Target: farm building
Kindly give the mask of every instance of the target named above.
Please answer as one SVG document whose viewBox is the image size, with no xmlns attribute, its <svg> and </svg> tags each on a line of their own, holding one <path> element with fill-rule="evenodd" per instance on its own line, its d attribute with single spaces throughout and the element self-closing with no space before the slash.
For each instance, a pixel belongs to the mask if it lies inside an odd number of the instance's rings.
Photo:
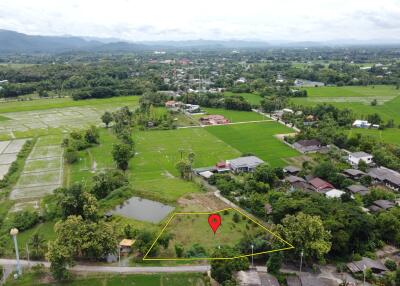
<svg viewBox="0 0 400 286">
<path fill-rule="evenodd" d="M 296 79 L 294 82 L 294 86 L 297 87 L 317 87 L 324 86 L 326 85 L 322 82 L 319 82 L 307 80 L 301 79 Z"/>
<path fill-rule="evenodd" d="M 259 158 L 255 156 L 248 156 L 244 157 L 241 157 L 227 161 L 228 162 L 231 170 L 236 173 L 241 172 L 250 172 L 254 171 L 256 167 L 264 163 L 264 161 Z"/>
<path fill-rule="evenodd" d="M 302 153 L 315 152 L 320 151 L 322 146 L 321 142 L 315 139 L 310 139 L 312 140 L 302 140 L 298 141 L 293 144 L 293 147 Z"/>
<path fill-rule="evenodd" d="M 204 116 L 199 119 L 201 123 L 201 124 L 206 125 L 215 125 L 226 124 L 230 122 L 230 121 L 223 116 L 221 115 L 206 115 L 208 116 Z"/>
<path fill-rule="evenodd" d="M 372 163 L 373 156 L 372 155 L 365 152 L 355 152 L 353 153 L 349 153 L 348 156 L 348 162 L 353 166 L 358 166 L 359 162 L 362 161 L 363 161 L 368 164 L 368 165 Z"/>
<path fill-rule="evenodd" d="M 400 174 L 397 172 L 393 170 L 383 167 L 379 167 L 377 168 L 373 168 L 369 170 L 368 175 L 371 176 L 375 183 L 380 183 L 394 190 L 399 191 L 400 189 Z"/>
</svg>

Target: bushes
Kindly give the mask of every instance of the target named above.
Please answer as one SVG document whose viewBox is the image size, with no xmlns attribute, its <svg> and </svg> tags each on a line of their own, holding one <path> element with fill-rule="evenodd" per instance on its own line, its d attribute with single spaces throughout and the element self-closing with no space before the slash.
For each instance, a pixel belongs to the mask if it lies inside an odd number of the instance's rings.
<svg viewBox="0 0 400 286">
<path fill-rule="evenodd" d="M 90 128 L 82 132 L 75 131 L 71 132 L 69 138 L 64 139 L 62 145 L 62 146 L 67 148 L 64 154 L 65 161 L 69 164 L 74 164 L 78 159 L 78 151 L 84 150 L 94 145 L 99 143 L 99 132 L 95 126 L 91 126 Z"/>
<path fill-rule="evenodd" d="M 33 211 L 20 211 L 15 213 L 14 213 L 12 218 L 12 222 L 11 226 L 16 228 L 20 231 L 23 231 L 31 228 L 39 222 L 39 217 L 37 212 Z"/>
<path fill-rule="evenodd" d="M 397 267 L 397 265 L 395 261 L 389 259 L 385 261 L 385 266 L 391 271 L 396 271 Z"/>
</svg>

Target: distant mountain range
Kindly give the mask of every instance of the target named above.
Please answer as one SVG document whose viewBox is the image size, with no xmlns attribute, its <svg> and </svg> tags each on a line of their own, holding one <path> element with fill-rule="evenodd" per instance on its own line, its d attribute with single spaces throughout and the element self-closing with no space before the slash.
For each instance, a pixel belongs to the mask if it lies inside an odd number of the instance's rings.
<svg viewBox="0 0 400 286">
<path fill-rule="evenodd" d="M 120 52 L 132 51 L 164 49 L 230 49 L 252 48 L 287 47 L 317 47 L 341 45 L 345 46 L 352 45 L 373 45 L 378 42 L 378 45 L 389 44 L 393 45 L 393 42 L 380 40 L 374 41 L 353 41 L 349 40 L 345 41 L 315 42 L 300 42 L 278 41 L 265 42 L 261 41 L 229 40 L 224 41 L 214 40 L 165 41 L 128 42 L 112 38 L 81 37 L 71 36 L 51 36 L 29 35 L 13 31 L 0 29 L 0 54 L 33 53 L 59 53 L 75 51 L 110 52 L 122 51 Z"/>
</svg>

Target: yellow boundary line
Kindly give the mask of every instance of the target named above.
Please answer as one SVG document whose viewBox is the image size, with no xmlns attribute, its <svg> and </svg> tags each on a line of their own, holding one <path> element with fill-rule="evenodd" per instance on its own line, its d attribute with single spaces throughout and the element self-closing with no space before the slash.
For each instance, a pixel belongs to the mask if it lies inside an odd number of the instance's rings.
<svg viewBox="0 0 400 286">
<path fill-rule="evenodd" d="M 273 232 L 268 229 L 257 221 L 241 211 L 237 209 L 233 208 L 228 208 L 213 212 L 181 212 L 173 213 L 159 234 L 150 247 L 146 253 L 143 258 L 144 261 L 171 261 L 194 260 L 230 260 L 240 258 L 253 256 L 281 251 L 293 249 L 295 248 L 294 246 Z M 197 215 L 195 214 L 204 215 L 208 215 L 223 212 L 229 210 L 233 210 L 238 212 L 262 228 L 279 240 L 283 242 L 289 246 L 289 247 L 266 251 L 254 253 L 252 254 L 242 255 L 231 257 L 226 257 L 212 258 L 208 257 L 204 258 L 147 258 L 147 256 L 153 248 L 167 227 L 175 216 L 180 215 Z"/>
</svg>

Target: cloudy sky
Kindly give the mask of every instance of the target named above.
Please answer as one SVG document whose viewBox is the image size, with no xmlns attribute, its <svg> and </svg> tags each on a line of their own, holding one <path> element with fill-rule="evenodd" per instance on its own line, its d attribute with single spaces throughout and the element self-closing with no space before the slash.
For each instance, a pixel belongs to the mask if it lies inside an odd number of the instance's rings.
<svg viewBox="0 0 400 286">
<path fill-rule="evenodd" d="M 0 29 L 8 29 L 30 34 L 53 35 L 70 35 L 104 37 L 110 37 L 133 41 L 162 40 L 215 39 L 222 40 L 227 39 L 309 41 L 344 40 L 348 39 L 365 40 L 383 39 L 395 41 L 400 40 L 400 0 L 231 0 L 122 0 L 0 0 Z"/>
</svg>

